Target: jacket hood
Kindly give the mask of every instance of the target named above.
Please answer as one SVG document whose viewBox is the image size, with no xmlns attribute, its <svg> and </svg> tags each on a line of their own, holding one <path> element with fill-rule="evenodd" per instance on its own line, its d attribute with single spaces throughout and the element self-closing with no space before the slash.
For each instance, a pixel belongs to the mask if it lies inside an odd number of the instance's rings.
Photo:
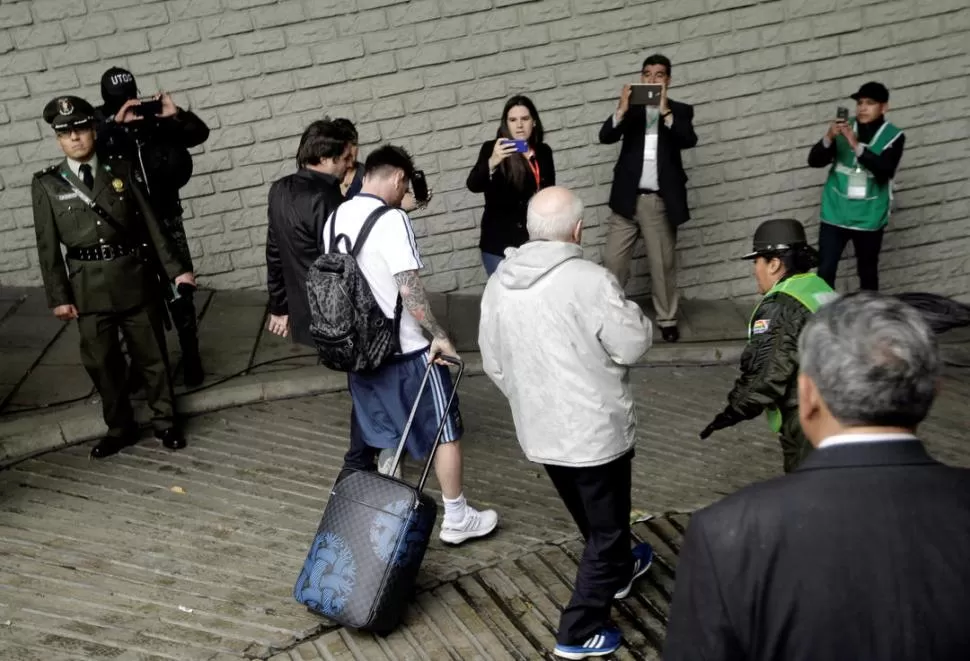
<svg viewBox="0 0 970 661">
<path fill-rule="evenodd" d="M 528 289 L 559 265 L 570 259 L 583 257 L 582 247 L 577 244 L 558 241 L 530 241 L 517 248 L 511 248 L 506 251 L 506 257 L 500 264 L 495 274 L 501 285 L 509 289 Z"/>
</svg>

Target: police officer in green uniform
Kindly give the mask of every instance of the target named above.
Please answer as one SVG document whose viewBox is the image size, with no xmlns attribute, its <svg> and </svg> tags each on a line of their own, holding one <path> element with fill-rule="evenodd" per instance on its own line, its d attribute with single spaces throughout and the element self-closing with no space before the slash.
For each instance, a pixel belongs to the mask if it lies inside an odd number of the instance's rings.
<svg viewBox="0 0 970 661">
<path fill-rule="evenodd" d="M 812 448 L 800 427 L 797 408 L 798 336 L 811 315 L 836 295 L 826 282 L 810 271 L 817 264 L 817 253 L 807 242 L 803 226 L 797 220 L 779 219 L 763 222 L 754 233 L 753 251 L 743 257 L 754 262 L 754 273 L 762 299 L 752 315 L 749 325 L 748 343 L 741 357 L 741 373 L 728 397 L 728 404 L 700 434 L 701 439 L 707 438 L 715 431 L 764 414 L 771 429 L 778 434 L 783 452 L 785 472 L 791 472 Z"/>
<path fill-rule="evenodd" d="M 155 434 L 168 449 L 184 448 L 185 439 L 175 420 L 171 382 L 164 335 L 161 278 L 195 285 L 191 264 L 179 259 L 162 233 L 144 195 L 124 162 L 99 163 L 95 150 L 94 109 L 86 100 L 71 95 L 53 99 L 43 110 L 43 119 L 53 127 L 66 159 L 34 175 L 32 183 L 33 212 L 40 266 L 49 305 L 58 319 L 78 321 L 82 362 L 100 394 L 108 434 L 91 451 L 95 459 L 108 456 L 137 441 L 137 427 L 126 386 L 127 363 L 122 353 L 119 332 L 124 336 L 133 365 L 144 381 Z"/>
</svg>

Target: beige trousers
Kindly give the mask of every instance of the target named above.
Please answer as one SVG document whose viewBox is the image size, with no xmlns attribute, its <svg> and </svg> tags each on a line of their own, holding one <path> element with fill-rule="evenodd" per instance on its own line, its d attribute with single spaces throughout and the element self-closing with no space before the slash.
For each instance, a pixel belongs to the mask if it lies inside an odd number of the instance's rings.
<svg viewBox="0 0 970 661">
<path fill-rule="evenodd" d="M 657 316 L 657 324 L 661 327 L 675 327 L 679 302 L 679 294 L 676 284 L 676 230 L 667 220 L 665 206 L 661 197 L 655 194 L 641 195 L 637 199 L 636 215 L 633 221 L 612 212 L 608 221 L 606 242 L 603 254 L 604 266 L 614 274 L 622 286 L 626 285 L 630 270 L 630 264 L 636 240 L 642 233 L 645 243 L 652 288 L 652 300 Z"/>
</svg>

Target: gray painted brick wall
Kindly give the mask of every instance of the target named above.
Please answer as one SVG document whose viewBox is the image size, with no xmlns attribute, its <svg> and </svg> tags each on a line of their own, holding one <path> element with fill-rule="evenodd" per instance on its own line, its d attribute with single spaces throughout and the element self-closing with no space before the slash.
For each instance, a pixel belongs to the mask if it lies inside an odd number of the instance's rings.
<svg viewBox="0 0 970 661">
<path fill-rule="evenodd" d="M 0 285 L 39 285 L 29 194 L 30 174 L 58 158 L 59 151 L 39 112 L 55 94 L 78 93 L 97 102 L 100 74 L 111 64 L 132 68 L 146 94 L 162 87 L 209 122 L 213 135 L 196 153 L 195 179 L 185 188 L 187 230 L 202 283 L 219 288 L 263 287 L 266 192 L 271 181 L 291 171 L 297 142 L 306 123 L 326 113 L 358 121 L 364 151 L 388 140 L 410 148 L 437 193 L 429 209 L 414 216 L 430 286 L 436 290 L 479 289 L 485 280 L 476 249 L 481 200 L 463 187 L 481 142 L 493 136 L 505 97 L 520 92 L 534 96 L 556 157 L 559 181 L 576 188 L 587 204 L 586 252 L 597 261 L 604 238 L 608 191 L 618 147 L 597 144 L 598 125 L 612 112 L 620 85 L 634 79 L 643 56 L 661 50 L 674 61 L 672 97 L 694 104 L 699 146 L 686 154 L 693 219 L 679 234 L 680 281 L 687 297 L 718 298 L 753 294 L 747 264 L 733 259 L 745 251 L 756 223 L 770 215 L 791 215 L 807 223 L 813 238 L 823 172 L 806 168 L 806 153 L 838 106 L 864 80 L 880 79 L 892 89 L 891 119 L 907 131 L 907 148 L 897 179 L 896 211 L 885 243 L 882 270 L 885 287 L 965 294 L 970 290 L 970 55 L 970 8 L 965 0 L 482 0 L 48 0 L 0 2 Z M 647 290 L 646 263 L 639 251 L 629 291 Z M 854 281 L 854 265 L 846 259 L 840 272 Z"/>
</svg>

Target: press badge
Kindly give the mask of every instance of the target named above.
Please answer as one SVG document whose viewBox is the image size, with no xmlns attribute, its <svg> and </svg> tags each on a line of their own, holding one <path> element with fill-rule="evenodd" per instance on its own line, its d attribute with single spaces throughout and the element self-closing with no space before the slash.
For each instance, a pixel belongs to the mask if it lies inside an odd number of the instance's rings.
<svg viewBox="0 0 970 661">
<path fill-rule="evenodd" d="M 655 161 L 656 159 L 657 148 L 658 140 L 658 134 L 654 133 L 649 133 L 645 135 L 644 156 L 644 160 Z"/>
<path fill-rule="evenodd" d="M 857 200 L 867 198 L 868 174 L 863 170 L 858 168 L 848 175 L 848 185 L 847 198 Z"/>
</svg>

